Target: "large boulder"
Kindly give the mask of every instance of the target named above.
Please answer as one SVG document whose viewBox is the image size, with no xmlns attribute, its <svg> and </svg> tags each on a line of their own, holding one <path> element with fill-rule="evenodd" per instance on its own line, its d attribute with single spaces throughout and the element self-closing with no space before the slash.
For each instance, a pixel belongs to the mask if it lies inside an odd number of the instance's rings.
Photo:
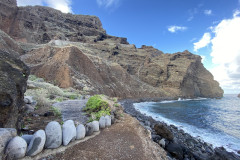
<svg viewBox="0 0 240 160">
<path fill-rule="evenodd" d="M 49 123 L 48 124 L 45 129 L 46 135 L 46 139 L 45 148 L 52 148 L 50 149 L 58 148 L 62 143 L 62 131 L 61 126 L 58 122 L 54 121 L 53 121 Z"/>
<path fill-rule="evenodd" d="M 63 134 L 63 145 L 65 146 L 69 144 L 70 142 L 75 140 L 76 138 L 76 128 L 74 124 L 73 120 L 68 120 L 64 122 L 62 130 Z"/>
<path fill-rule="evenodd" d="M 175 143 L 170 143 L 166 146 L 166 150 L 175 158 L 182 160 L 183 158 L 183 150 L 181 146 L 179 144 Z"/>
<path fill-rule="evenodd" d="M 22 107 L 24 103 L 23 98 L 24 98 L 24 94 L 26 90 L 28 76 L 29 74 L 29 69 L 22 61 L 18 59 L 14 56 L 6 52 L 0 50 L 0 104 L 0 127 L 3 128 L 20 128 L 20 125 L 17 125 L 17 121 L 20 117 L 19 115 L 22 111 Z"/>
<path fill-rule="evenodd" d="M 15 159 L 19 159 L 24 157 L 27 149 L 27 145 L 26 141 L 22 138 L 18 136 L 17 136 L 13 138 L 9 143 L 7 147 L 5 152 L 7 159 L 11 159 L 9 160 Z"/>
<path fill-rule="evenodd" d="M 86 130 L 83 124 L 79 124 L 76 129 L 76 139 L 79 139 L 77 140 L 82 139 L 85 137 L 86 131 Z"/>
<path fill-rule="evenodd" d="M 26 155 L 29 156 L 34 156 L 41 152 L 43 150 L 46 140 L 46 135 L 44 130 L 40 130 L 35 133 L 34 134 L 32 139 L 27 149 L 27 151 Z"/>
<path fill-rule="evenodd" d="M 4 128 L 0 128 L 0 159 L 3 159 L 4 150 L 8 142 L 17 135 L 17 133 L 16 129 Z"/>
<path fill-rule="evenodd" d="M 157 134 L 166 139 L 170 141 L 173 141 L 173 137 L 174 138 L 172 133 L 165 125 L 161 124 L 157 124 L 154 126 L 154 130 L 155 130 Z"/>
</svg>

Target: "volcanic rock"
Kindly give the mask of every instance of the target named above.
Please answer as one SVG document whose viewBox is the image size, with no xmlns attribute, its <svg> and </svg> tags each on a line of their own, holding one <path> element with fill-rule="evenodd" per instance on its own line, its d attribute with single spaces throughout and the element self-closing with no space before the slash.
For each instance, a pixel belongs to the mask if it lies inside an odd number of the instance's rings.
<svg viewBox="0 0 240 160">
<path fill-rule="evenodd" d="M 173 135 L 171 131 L 165 126 L 162 124 L 156 124 L 154 127 L 154 129 L 158 135 L 159 135 L 164 138 L 165 138 L 170 141 L 173 141 Z"/>
<path fill-rule="evenodd" d="M 0 128 L 16 128 L 17 126 L 17 121 L 20 113 L 22 112 L 23 108 L 24 101 L 23 100 L 25 90 L 26 92 L 27 81 L 29 73 L 29 68 L 20 60 L 16 58 L 14 54 L 8 53 L 0 50 L 0 104 Z"/>
<path fill-rule="evenodd" d="M 201 57 L 193 54 L 188 51 L 173 53 L 175 54 L 165 54 L 161 51 L 151 46 L 143 45 L 140 49 L 128 43 L 126 38 L 116 37 L 106 34 L 98 17 L 92 16 L 65 14 L 57 10 L 46 7 L 38 6 L 16 7 L 16 1 L 4 0 L 0 2 L 0 29 L 11 37 L 8 37 L 10 46 L 17 42 L 21 42 L 21 47 L 17 47 L 15 50 L 19 51 L 22 60 L 28 64 L 31 68 L 32 73 L 49 81 L 54 81 L 61 87 L 65 88 L 72 87 L 89 92 L 91 94 L 105 94 L 109 96 L 124 98 L 142 98 L 169 97 L 173 98 L 180 97 L 186 98 L 203 97 L 223 97 L 223 91 L 210 72 L 206 70 L 201 62 Z"/>
</svg>

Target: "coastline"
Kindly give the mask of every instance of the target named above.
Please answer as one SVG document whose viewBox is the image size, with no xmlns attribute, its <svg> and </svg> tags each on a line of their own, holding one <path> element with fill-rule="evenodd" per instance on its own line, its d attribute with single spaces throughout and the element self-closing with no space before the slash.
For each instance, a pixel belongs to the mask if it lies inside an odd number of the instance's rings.
<svg viewBox="0 0 240 160">
<path fill-rule="evenodd" d="M 150 116 L 145 115 L 138 111 L 137 111 L 133 105 L 134 103 L 145 102 L 157 101 L 166 100 L 171 100 L 173 99 L 165 98 L 144 98 L 142 99 L 129 99 L 121 100 L 120 102 L 123 107 L 125 112 L 136 118 L 145 128 L 151 131 L 152 139 L 154 142 L 159 143 L 160 140 L 164 138 L 165 142 L 165 146 L 163 146 L 163 147 L 170 157 L 180 159 L 195 159 L 204 160 L 208 159 L 219 160 L 240 160 L 240 157 L 236 154 L 235 153 L 226 151 L 226 149 L 222 147 L 218 147 L 214 148 L 213 145 L 203 141 L 203 140 L 194 137 L 173 125 L 168 125 L 164 122 L 155 120 Z M 164 137 L 160 135 L 157 134 L 155 129 L 153 128 L 157 124 L 163 125 L 165 129 L 170 131 L 173 136 L 173 140 L 168 140 Z"/>
</svg>

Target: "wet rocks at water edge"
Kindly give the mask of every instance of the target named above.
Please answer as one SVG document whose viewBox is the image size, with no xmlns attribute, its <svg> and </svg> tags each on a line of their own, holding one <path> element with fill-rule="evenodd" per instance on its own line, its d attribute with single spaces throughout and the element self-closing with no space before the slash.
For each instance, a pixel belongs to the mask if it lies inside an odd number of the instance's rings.
<svg viewBox="0 0 240 160">
<path fill-rule="evenodd" d="M 85 137 L 86 131 L 86 130 L 83 124 L 79 124 L 76 129 L 76 138 L 77 140 L 82 139 Z"/>
<path fill-rule="evenodd" d="M 99 121 L 99 125 L 100 129 L 104 129 L 106 126 L 106 122 L 104 121 L 106 121 L 104 116 L 103 116 L 101 117 L 100 117 Z"/>
<path fill-rule="evenodd" d="M 167 151 L 173 155 L 175 159 L 176 158 L 179 159 L 183 159 L 183 151 L 182 147 L 178 144 L 174 143 L 169 143 L 166 147 Z"/>
<path fill-rule="evenodd" d="M 49 123 L 48 124 L 45 129 L 46 135 L 46 139 L 45 148 L 49 148 L 51 149 L 58 148 L 62 143 L 62 131 L 61 126 L 58 122 L 54 121 L 53 121 Z"/>
<path fill-rule="evenodd" d="M 8 159 L 16 159 L 23 158 L 25 155 L 27 149 L 27 145 L 26 141 L 22 138 L 18 136 L 16 137 L 14 137 L 9 143 L 6 149 L 6 153 L 5 151 L 6 157 Z"/>
<path fill-rule="evenodd" d="M 165 138 L 170 141 L 173 141 L 173 135 L 171 131 L 165 126 L 163 125 L 165 124 L 159 124 L 161 123 L 157 124 L 154 126 L 154 128 L 157 134 L 163 137 L 164 138 Z"/>
<path fill-rule="evenodd" d="M 26 141 L 27 145 L 29 145 L 33 137 L 33 135 L 22 135 L 21 137 Z"/>
<path fill-rule="evenodd" d="M 63 136 L 63 145 L 65 146 L 69 144 L 70 142 L 75 140 L 76 138 L 76 128 L 74 124 L 73 120 L 68 120 L 64 122 L 62 130 Z"/>
<path fill-rule="evenodd" d="M 25 155 L 30 156 L 34 156 L 41 152 L 43 150 L 45 143 L 46 139 L 46 135 L 44 130 L 40 130 L 36 132 L 35 132 L 31 141 L 27 149 L 27 154 Z"/>
</svg>

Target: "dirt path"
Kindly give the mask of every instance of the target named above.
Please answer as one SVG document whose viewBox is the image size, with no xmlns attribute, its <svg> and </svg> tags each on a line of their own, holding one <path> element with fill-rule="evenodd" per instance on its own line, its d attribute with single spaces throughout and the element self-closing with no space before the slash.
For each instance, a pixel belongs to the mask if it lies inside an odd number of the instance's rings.
<svg viewBox="0 0 240 160">
<path fill-rule="evenodd" d="M 88 117 L 85 115 L 84 114 L 82 110 L 83 108 L 86 104 L 88 100 L 87 97 L 86 99 L 76 100 L 69 100 L 61 102 L 59 102 L 52 105 L 57 108 L 61 111 L 62 115 L 62 117 L 63 121 L 70 120 L 74 120 L 76 122 L 84 124 L 88 121 Z"/>
<path fill-rule="evenodd" d="M 150 133 L 141 126 L 137 120 L 126 114 L 125 113 L 122 121 L 113 125 L 109 128 L 102 130 L 100 134 L 93 138 L 69 148 L 63 152 L 59 153 L 52 157 L 52 159 L 65 160 L 88 160 L 90 159 L 105 160 L 156 160 L 167 159 L 165 151 L 156 144 L 150 140 Z"/>
</svg>

